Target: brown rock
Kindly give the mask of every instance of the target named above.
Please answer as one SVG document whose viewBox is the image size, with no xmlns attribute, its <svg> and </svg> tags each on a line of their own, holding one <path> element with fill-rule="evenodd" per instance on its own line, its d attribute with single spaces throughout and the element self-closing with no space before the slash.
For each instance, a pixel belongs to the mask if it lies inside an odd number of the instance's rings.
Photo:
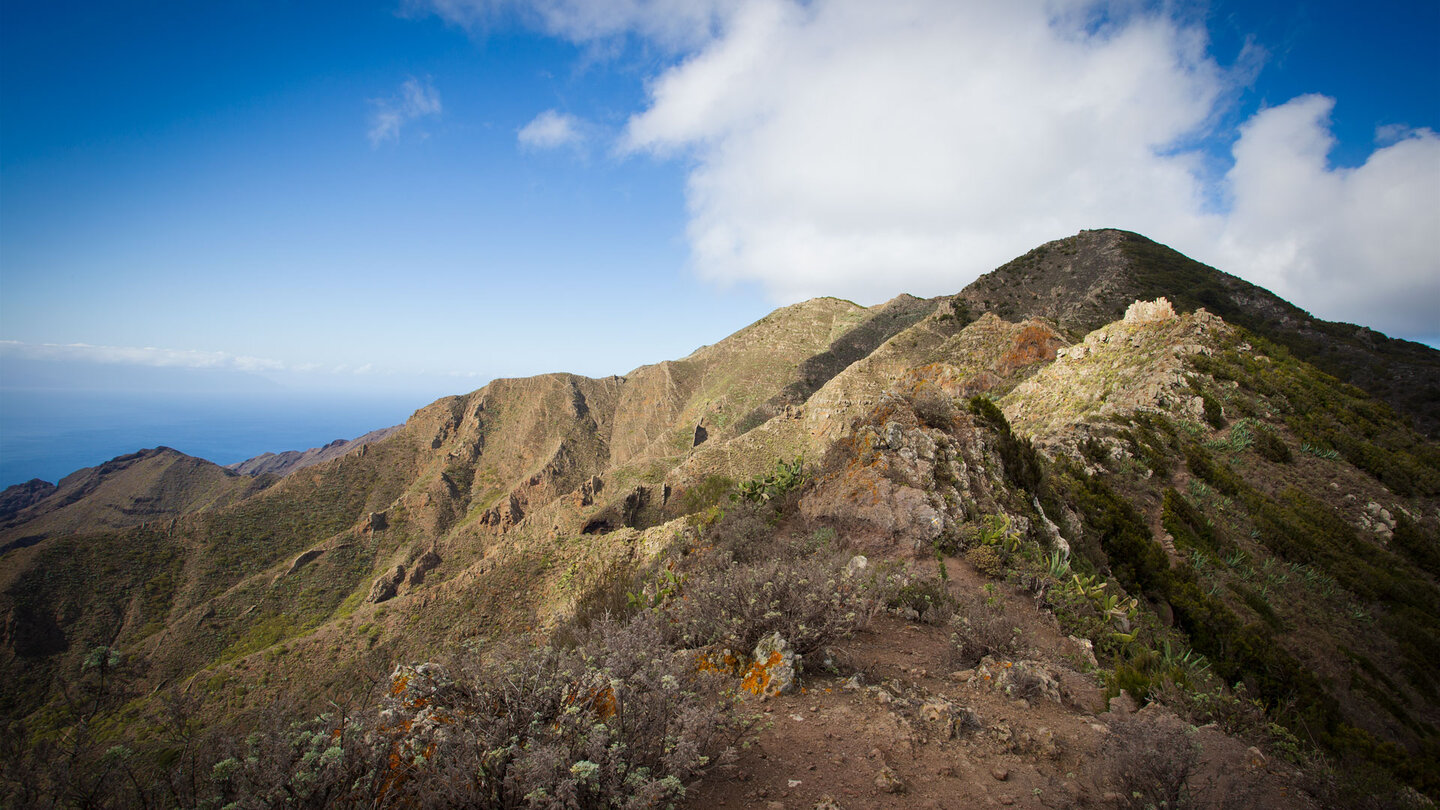
<svg viewBox="0 0 1440 810">
<path fill-rule="evenodd" d="M 877 788 L 883 792 L 894 794 L 903 792 L 904 788 L 904 784 L 891 767 L 887 766 L 883 766 L 874 781 Z"/>
</svg>

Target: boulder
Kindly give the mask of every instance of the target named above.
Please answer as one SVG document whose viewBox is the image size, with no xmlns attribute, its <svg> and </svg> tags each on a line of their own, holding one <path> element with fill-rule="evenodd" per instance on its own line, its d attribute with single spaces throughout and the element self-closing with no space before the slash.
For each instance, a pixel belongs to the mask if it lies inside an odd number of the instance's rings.
<svg viewBox="0 0 1440 810">
<path fill-rule="evenodd" d="M 745 689 L 766 698 L 793 692 L 797 686 L 796 682 L 802 668 L 800 655 L 796 653 L 777 631 L 761 639 L 754 651 L 754 663 L 746 674 L 743 684 Z"/>
<path fill-rule="evenodd" d="M 863 555 L 854 555 L 847 563 L 842 574 L 846 578 L 852 578 L 865 570 L 868 566 L 868 558 Z"/>
<path fill-rule="evenodd" d="M 1144 323 L 1176 319 L 1177 315 L 1168 299 L 1163 296 L 1153 301 L 1143 302 L 1137 300 L 1128 307 L 1123 320 L 1127 323 Z"/>
</svg>

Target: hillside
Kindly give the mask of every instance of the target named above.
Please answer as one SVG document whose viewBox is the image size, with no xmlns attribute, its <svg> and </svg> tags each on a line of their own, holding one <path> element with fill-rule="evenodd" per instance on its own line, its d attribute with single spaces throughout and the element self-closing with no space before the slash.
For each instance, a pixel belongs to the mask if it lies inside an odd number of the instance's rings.
<svg viewBox="0 0 1440 810">
<path fill-rule="evenodd" d="M 872 308 L 830 298 L 789 306 L 690 356 L 599 379 L 562 374 L 503 380 L 420 408 L 402 427 L 284 475 L 251 478 L 153 450 L 14 495 L 27 542 L 0 555 L 0 712 L 22 745 L 3 758 L 12 802 L 77 806 L 85 795 L 138 802 L 135 784 L 167 785 L 144 797 L 157 805 L 285 800 L 306 806 L 439 804 L 601 806 L 615 796 L 696 806 L 911 806 L 923 802 L 1028 806 L 1361 806 L 1373 794 L 1399 805 L 1440 791 L 1440 686 L 1429 665 L 1440 649 L 1440 448 L 1359 388 L 1343 384 L 1247 318 L 1249 300 L 1290 305 L 1125 232 L 1104 230 L 1049 244 L 946 299 L 899 298 Z M 112 512 L 146 493 L 158 510 L 123 524 Z M 1145 282 L 1177 302 L 1119 300 Z M 1235 292 L 1224 306 L 1195 308 L 1204 289 Z M 1184 272 L 1144 274 L 1146 255 Z M 1378 338 L 1371 366 L 1396 361 Z M 1404 362 L 1437 367 L 1428 348 Z M 130 759 L 103 758 L 123 740 Z"/>
<path fill-rule="evenodd" d="M 53 486 L 38 481 L 7 488 L 3 499 L 14 505 L 0 513 L 0 549 L 7 550 L 36 542 L 46 536 L 96 532 L 130 527 L 156 520 L 229 505 L 261 490 L 274 481 L 273 477 L 243 478 L 212 463 L 163 447 L 120 456 L 96 467 L 75 471 Z"/>
</svg>

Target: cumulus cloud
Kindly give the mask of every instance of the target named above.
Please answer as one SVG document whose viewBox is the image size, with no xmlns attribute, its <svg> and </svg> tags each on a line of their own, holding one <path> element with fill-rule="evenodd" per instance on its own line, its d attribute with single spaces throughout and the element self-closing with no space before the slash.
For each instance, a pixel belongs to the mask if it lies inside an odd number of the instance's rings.
<svg viewBox="0 0 1440 810">
<path fill-rule="evenodd" d="M 33 360 L 68 362 L 79 362 L 173 368 L 210 369 L 250 372 L 285 371 L 285 364 L 277 360 L 225 353 L 148 347 L 99 346 L 81 343 L 66 344 L 30 343 L 11 340 L 0 341 L 0 355 Z"/>
<path fill-rule="evenodd" d="M 627 123 L 620 149 L 686 161 L 690 251 L 696 272 L 719 282 L 758 281 L 782 302 L 825 293 L 874 302 L 904 291 L 924 294 L 953 293 L 976 276 L 1043 242 L 1087 228 L 1113 226 L 1137 231 L 1262 285 L 1327 318 L 1357 321 L 1399 335 L 1435 334 L 1440 262 L 1424 235 L 1440 222 L 1440 143 L 1434 133 L 1391 126 L 1377 132 L 1377 149 L 1359 169 L 1330 166 L 1329 98 L 1312 95 L 1261 111 L 1233 129 L 1233 102 L 1257 69 L 1257 48 L 1225 66 L 1212 56 L 1203 26 L 1165 4 L 1055 0 L 957 3 L 952 0 L 758 0 L 678 4 L 664 0 L 435 0 L 431 9 L 460 24 L 506 7 L 544 30 L 580 43 L 629 34 L 678 50 L 648 85 L 648 101 Z"/>
<path fill-rule="evenodd" d="M 1118 224 L 1146 232 L 1190 217 L 1203 200 L 1196 155 L 1174 152 L 1175 145 L 1204 131 L 1228 89 L 1226 72 L 1206 56 L 1204 36 L 1163 16 L 1137 15 L 1097 32 L 1079 9 L 1034 3 L 961 4 L 944 2 L 872 3 L 840 1 L 804 7 L 785 2 L 754 2 L 735 14 L 720 37 L 653 81 L 649 107 L 631 119 L 625 138 L 629 149 L 692 155 L 698 162 L 689 177 L 690 239 L 697 269 L 708 278 L 761 281 L 784 301 L 829 292 L 872 300 L 906 290 L 927 293 L 951 291 L 1035 244 L 1094 225 Z"/>
<path fill-rule="evenodd" d="M 384 142 L 398 140 L 402 129 L 409 122 L 427 116 L 438 116 L 442 111 L 442 104 L 439 94 L 428 78 L 422 81 L 412 78 L 402 83 L 399 93 L 393 97 L 371 100 L 373 109 L 367 136 L 373 148 Z"/>
<path fill-rule="evenodd" d="M 553 149 L 562 147 L 579 145 L 584 139 L 582 122 L 574 116 L 551 109 L 542 112 L 518 131 L 517 138 L 520 146 L 531 149 Z"/>
<path fill-rule="evenodd" d="M 1258 113 L 1242 126 L 1234 151 L 1235 162 L 1226 179 L 1234 201 L 1213 254 L 1218 264 L 1307 307 L 1322 317 L 1363 322 L 1393 334 L 1432 337 L 1440 333 L 1440 260 L 1435 251 L 1435 232 L 1440 223 L 1440 137 L 1430 130 L 1391 132 L 1392 142 L 1376 150 L 1357 168 L 1332 168 L 1325 160 L 1335 142 L 1328 125 L 1334 100 L 1313 94 Z"/>
</svg>

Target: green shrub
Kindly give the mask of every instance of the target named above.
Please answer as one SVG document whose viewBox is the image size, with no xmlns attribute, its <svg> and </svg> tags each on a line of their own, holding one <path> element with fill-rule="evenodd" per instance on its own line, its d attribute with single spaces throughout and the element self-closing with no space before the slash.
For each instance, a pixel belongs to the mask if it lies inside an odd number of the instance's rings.
<svg viewBox="0 0 1440 810">
<path fill-rule="evenodd" d="M 1262 458 L 1275 463 L 1289 463 L 1292 459 L 1292 454 L 1289 447 L 1271 428 L 1261 426 L 1255 433 L 1255 450 Z"/>
<path fill-rule="evenodd" d="M 1238 582 L 1230 582 L 1227 586 L 1240 597 L 1242 601 L 1273 629 L 1279 631 L 1284 631 L 1283 622 L 1268 601 L 1254 590 Z"/>
<path fill-rule="evenodd" d="M 704 511 L 712 507 L 725 504 L 735 490 L 736 484 L 733 480 L 725 476 L 712 474 L 707 476 L 698 483 L 683 492 L 680 499 L 682 514 L 692 514 Z"/>
<path fill-rule="evenodd" d="M 965 552 L 966 560 L 978 571 L 987 576 L 994 578 L 1002 577 L 1006 570 L 1005 561 L 999 550 L 992 546 L 980 545 L 971 548 Z"/>
<path fill-rule="evenodd" d="M 1229 497 L 1239 497 L 1249 489 L 1242 479 L 1224 462 L 1216 462 L 1206 450 L 1197 444 L 1189 444 L 1185 450 L 1187 468 L 1196 476 Z"/>
<path fill-rule="evenodd" d="M 1208 392 L 1201 392 L 1201 396 L 1205 421 L 1213 428 L 1218 430 L 1224 427 L 1226 422 L 1222 405 Z"/>
<path fill-rule="evenodd" d="M 997 452 L 1000 457 L 1005 477 L 1009 483 L 1032 493 L 1038 493 L 1044 470 L 1044 466 L 1039 454 L 1028 437 L 1020 437 L 1015 435 L 1003 413 L 988 396 L 978 395 L 969 400 L 969 409 L 976 416 L 995 431 Z"/>
<path fill-rule="evenodd" d="M 1079 445 L 1081 456 L 1094 465 L 1103 465 L 1111 459 L 1109 451 L 1104 443 L 1091 436 L 1087 436 Z"/>
<path fill-rule="evenodd" d="M 1175 489 L 1167 487 L 1163 492 L 1162 503 L 1162 527 L 1173 536 L 1179 548 L 1199 548 L 1213 553 L 1222 551 L 1229 548 L 1231 544 L 1222 543 L 1212 525 Z"/>
</svg>

